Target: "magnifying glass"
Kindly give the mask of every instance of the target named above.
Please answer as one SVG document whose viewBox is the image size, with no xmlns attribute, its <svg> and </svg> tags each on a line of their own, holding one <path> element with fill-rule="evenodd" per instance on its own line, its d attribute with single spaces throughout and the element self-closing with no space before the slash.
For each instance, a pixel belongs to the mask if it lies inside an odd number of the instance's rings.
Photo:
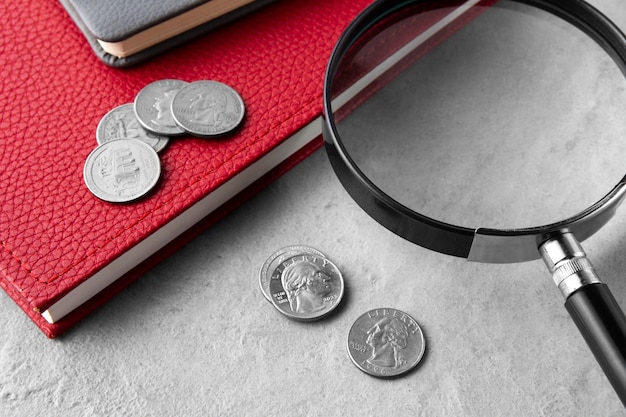
<svg viewBox="0 0 626 417">
<path fill-rule="evenodd" d="M 423 247 L 476 262 L 509 263 L 543 259 L 565 299 L 565 305 L 622 402 L 626 405 L 626 318 L 612 294 L 596 274 L 580 243 L 606 225 L 626 196 L 626 39 L 617 27 L 593 7 L 580 0 L 380 0 L 361 13 L 344 32 L 331 55 L 324 84 L 324 136 L 327 153 L 336 174 L 350 195 L 369 215 L 394 233 Z"/>
</svg>

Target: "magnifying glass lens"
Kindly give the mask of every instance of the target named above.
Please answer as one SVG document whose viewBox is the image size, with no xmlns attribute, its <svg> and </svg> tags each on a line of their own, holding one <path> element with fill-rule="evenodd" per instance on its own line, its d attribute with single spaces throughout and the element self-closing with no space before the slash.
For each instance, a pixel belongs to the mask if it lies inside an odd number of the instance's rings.
<svg viewBox="0 0 626 417">
<path fill-rule="evenodd" d="M 602 283 L 579 243 L 606 224 L 626 195 L 626 43 L 624 35 L 607 19 L 582 0 L 436 0 L 377 0 L 350 25 L 335 47 L 327 70 L 324 93 L 324 134 L 329 160 L 348 192 L 365 211 L 394 233 L 431 250 L 480 262 L 519 262 L 537 259 L 540 253 L 565 301 L 565 305 L 622 402 L 626 405 L 626 318 L 606 284 Z"/>
<path fill-rule="evenodd" d="M 619 66 L 595 40 L 572 24 L 544 10 L 518 2 L 502 0 L 495 2 L 426 1 L 403 7 L 395 7 L 368 23 L 342 56 L 331 82 L 332 109 L 336 132 L 354 165 L 376 188 L 409 209 L 445 223 L 471 228 L 513 229 L 553 223 L 575 215 L 604 197 L 626 173 L 626 80 Z"/>
</svg>

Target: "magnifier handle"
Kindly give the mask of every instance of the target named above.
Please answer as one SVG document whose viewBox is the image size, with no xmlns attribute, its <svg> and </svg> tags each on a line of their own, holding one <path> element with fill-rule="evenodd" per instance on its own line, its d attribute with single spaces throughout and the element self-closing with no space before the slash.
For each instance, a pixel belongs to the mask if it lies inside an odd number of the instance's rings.
<svg viewBox="0 0 626 417">
<path fill-rule="evenodd" d="M 602 283 L 596 283 L 583 286 L 568 297 L 565 303 L 565 307 L 574 321 L 622 402 L 626 407 L 626 318 L 606 284 Z"/>
<path fill-rule="evenodd" d="M 626 317 L 606 284 L 601 282 L 584 251 L 572 233 L 564 233 L 553 237 L 541 245 L 539 249 L 543 259 L 553 275 L 554 280 L 565 299 L 565 306 L 623 404 L 626 408 Z"/>
</svg>

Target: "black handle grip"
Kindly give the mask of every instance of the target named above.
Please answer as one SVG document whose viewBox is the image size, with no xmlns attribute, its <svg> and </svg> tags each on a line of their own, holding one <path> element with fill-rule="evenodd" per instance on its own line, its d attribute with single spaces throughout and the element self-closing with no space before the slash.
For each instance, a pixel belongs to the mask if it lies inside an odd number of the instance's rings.
<svg viewBox="0 0 626 417">
<path fill-rule="evenodd" d="M 565 303 L 566 308 L 576 324 L 623 404 L 626 408 L 626 318 L 606 284 L 596 283 L 582 287 L 569 296 Z"/>
</svg>

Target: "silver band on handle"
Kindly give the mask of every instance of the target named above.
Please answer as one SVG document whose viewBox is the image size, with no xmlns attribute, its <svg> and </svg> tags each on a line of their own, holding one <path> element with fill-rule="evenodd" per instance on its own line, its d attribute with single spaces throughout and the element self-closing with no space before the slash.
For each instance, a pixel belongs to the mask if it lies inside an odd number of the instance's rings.
<svg viewBox="0 0 626 417">
<path fill-rule="evenodd" d="M 553 279 L 565 299 L 579 289 L 587 285 L 601 283 L 601 282 L 586 254 L 575 236 L 571 233 L 563 233 L 551 238 L 542 244 L 539 249 L 541 255 L 546 265 L 552 274 Z"/>
</svg>

